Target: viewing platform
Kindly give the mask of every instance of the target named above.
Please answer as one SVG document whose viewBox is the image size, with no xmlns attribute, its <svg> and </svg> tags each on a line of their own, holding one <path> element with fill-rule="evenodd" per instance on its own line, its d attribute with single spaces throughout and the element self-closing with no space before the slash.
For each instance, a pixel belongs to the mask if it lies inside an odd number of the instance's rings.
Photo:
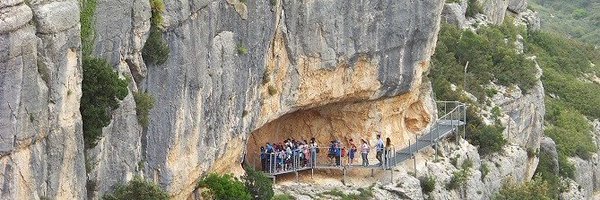
<svg viewBox="0 0 600 200">
<path fill-rule="evenodd" d="M 458 138 L 464 135 L 465 131 L 466 113 L 467 106 L 463 103 L 456 101 L 437 101 L 438 115 L 437 119 L 425 134 L 421 134 L 414 139 L 409 140 L 409 145 L 397 151 L 395 147 L 388 148 L 382 152 L 382 163 L 374 159 L 376 152 L 372 146 L 368 156 L 369 165 L 362 165 L 361 151 L 360 144 L 357 144 L 357 151 L 354 156 L 354 162 L 350 163 L 348 156 L 349 147 L 345 147 L 346 151 L 341 155 L 328 155 L 330 147 L 319 147 L 319 152 L 314 160 L 310 158 L 310 152 L 308 158 L 304 158 L 299 151 L 295 151 L 290 158 L 285 155 L 269 154 L 267 159 L 263 161 L 264 172 L 270 177 L 274 179 L 279 175 L 294 173 L 298 176 L 298 172 L 311 170 L 314 174 L 314 170 L 341 170 L 345 176 L 347 171 L 353 169 L 389 170 L 407 160 L 414 158 L 415 154 L 424 149 L 431 146 L 436 146 L 439 141 L 453 133 Z"/>
</svg>

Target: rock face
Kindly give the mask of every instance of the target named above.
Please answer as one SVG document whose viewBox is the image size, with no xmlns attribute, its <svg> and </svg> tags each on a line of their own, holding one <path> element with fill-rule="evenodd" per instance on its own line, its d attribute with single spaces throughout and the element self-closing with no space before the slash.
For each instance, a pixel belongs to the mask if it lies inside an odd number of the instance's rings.
<svg viewBox="0 0 600 200">
<path fill-rule="evenodd" d="M 182 4 L 172 1 L 167 3 L 166 23 L 169 31 L 165 34 L 172 53 L 165 66 L 148 66 L 147 88 L 155 96 L 157 107 L 151 111 L 151 122 L 147 132 L 146 156 L 147 164 L 146 174 L 157 181 L 176 197 L 189 194 L 200 176 L 208 171 L 219 171 L 239 168 L 245 144 L 250 132 L 283 115 L 301 109 L 307 109 L 329 104 L 372 100 L 404 94 L 421 86 L 422 72 L 427 70 L 429 56 L 433 53 L 442 5 L 442 1 L 367 1 L 351 4 L 341 1 L 277 1 L 275 7 L 267 1 L 256 1 L 246 4 L 247 20 L 242 20 L 243 12 L 224 1 L 202 2 L 191 4 Z M 242 46 L 248 49 L 247 55 L 237 50 Z"/>
<path fill-rule="evenodd" d="M 582 159 L 577 157 L 569 158 L 569 161 L 575 166 L 574 177 L 574 181 L 580 186 L 579 192 L 581 192 L 586 199 L 592 199 L 594 191 L 600 189 L 600 169 L 598 166 L 600 163 L 600 153 L 596 152 L 587 160 Z M 596 120 L 590 123 L 593 125 L 593 134 L 594 142 L 596 145 L 600 144 L 600 121 Z"/>
<path fill-rule="evenodd" d="M 399 1 L 395 0 L 349 2 L 340 0 L 330 1 L 290 0 L 262 1 L 217 0 L 165 1 L 164 35 L 171 52 L 166 64 L 146 67 L 140 53 L 149 31 L 150 3 L 146 0 L 119 1 L 113 0 L 98 0 L 93 22 L 94 36 L 92 55 L 106 59 L 124 78 L 132 78 L 129 86 L 130 94 L 113 113 L 113 120 L 103 131 L 103 137 L 95 148 L 84 150 L 79 105 L 81 94 L 81 47 L 78 0 L 46 0 L 40 1 L 4 0 L 0 2 L 0 147 L 1 199 L 36 199 L 44 197 L 52 199 L 95 199 L 136 175 L 152 180 L 168 191 L 174 199 L 182 199 L 191 194 L 198 179 L 207 172 L 240 172 L 241 159 L 260 144 L 278 122 L 287 122 L 288 129 L 301 125 L 302 118 L 310 119 L 298 133 L 305 138 L 314 136 L 324 140 L 348 133 L 353 138 L 372 138 L 376 131 L 392 138 L 396 146 L 406 145 L 406 139 L 422 133 L 437 115 L 428 82 L 423 82 L 423 74 L 429 70 L 429 60 L 434 51 L 444 0 Z M 502 178 L 510 176 L 520 180 L 530 178 L 536 159 L 527 157 L 526 148 L 537 148 L 543 107 L 539 107 L 540 89 L 531 94 L 496 103 L 505 111 L 503 121 L 511 125 L 506 134 L 515 147 L 507 148 L 507 153 L 490 160 L 478 158 L 473 147 L 465 144 L 464 151 L 478 166 L 487 162 L 502 163 L 493 176 Z M 148 91 L 155 100 L 155 108 L 151 110 L 149 127 L 143 129 L 137 121 L 133 92 Z M 474 173 L 469 180 L 468 198 L 488 197 L 498 187 L 498 182 L 480 181 L 481 174 Z M 482 4 L 494 23 L 500 23 L 507 9 L 518 10 L 522 7 L 518 1 L 493 1 Z M 413 179 L 406 185 L 386 185 L 378 194 L 401 194 L 415 199 L 425 198 L 416 187 L 418 180 Z M 460 24 L 466 7 L 464 0 L 460 8 L 444 12 L 455 15 L 456 23 Z M 457 170 L 447 162 L 440 164 L 439 169 Z M 438 197 L 459 197 L 458 193 L 448 192 Z M 331 124 L 318 124 L 329 119 Z M 342 130 L 338 133 L 327 134 L 333 130 Z"/>
<path fill-rule="evenodd" d="M 547 156 L 551 159 L 552 165 L 552 172 L 556 175 L 558 175 L 559 171 L 558 154 L 555 143 L 552 139 L 548 137 L 544 137 L 541 142 L 540 145 L 540 157 L 543 156 Z"/>
<path fill-rule="evenodd" d="M 81 77 L 79 10 L 77 1 L 45 1 L 26 4 L 21 0 L 0 1 L 0 82 L 2 86 L 0 92 L 0 173 L 3 177 L 0 181 L 0 199 L 35 199 L 43 197 L 54 199 L 85 199 L 85 175 L 81 118 L 79 111 L 79 100 L 81 96 Z"/>
<path fill-rule="evenodd" d="M 467 24 L 466 23 L 466 19 L 465 15 L 467 6 L 467 2 L 468 1 L 464 0 L 457 3 L 446 3 L 444 6 L 442 13 L 442 20 L 449 24 L 451 24 L 461 28 L 465 28 Z"/>
</svg>

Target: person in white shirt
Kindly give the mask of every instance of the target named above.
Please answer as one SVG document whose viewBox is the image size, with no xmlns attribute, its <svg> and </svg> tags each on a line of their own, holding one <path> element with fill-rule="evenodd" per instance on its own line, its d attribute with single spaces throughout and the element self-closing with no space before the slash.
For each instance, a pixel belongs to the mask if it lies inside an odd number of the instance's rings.
<svg viewBox="0 0 600 200">
<path fill-rule="evenodd" d="M 369 145 L 368 145 L 366 140 L 362 139 L 361 139 L 363 144 L 361 146 L 362 164 L 365 167 L 369 165 L 368 160 L 368 154 L 370 150 L 370 149 Z"/>
</svg>

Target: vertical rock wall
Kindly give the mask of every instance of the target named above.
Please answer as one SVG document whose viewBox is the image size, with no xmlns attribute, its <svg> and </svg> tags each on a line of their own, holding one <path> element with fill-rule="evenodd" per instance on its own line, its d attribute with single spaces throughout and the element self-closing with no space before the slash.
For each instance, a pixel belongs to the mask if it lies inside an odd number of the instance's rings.
<svg viewBox="0 0 600 200">
<path fill-rule="evenodd" d="M 26 4 L 21 0 L 0 1 L 0 82 L 2 86 L 0 90 L 0 164 L 1 184 L 0 199 L 33 199 L 43 197 L 54 199 L 85 199 L 85 172 L 83 157 L 83 143 L 79 100 L 81 96 L 81 77 L 79 10 L 77 1 L 33 1 Z"/>
</svg>

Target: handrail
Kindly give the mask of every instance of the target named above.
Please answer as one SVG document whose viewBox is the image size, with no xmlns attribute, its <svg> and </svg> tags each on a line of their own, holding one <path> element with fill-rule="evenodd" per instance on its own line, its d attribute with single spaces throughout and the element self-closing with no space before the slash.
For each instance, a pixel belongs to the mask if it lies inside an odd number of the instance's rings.
<svg viewBox="0 0 600 200">
<path fill-rule="evenodd" d="M 390 149 L 385 148 L 382 154 L 380 163 L 361 165 L 361 145 L 357 145 L 357 150 L 354 155 L 355 163 L 350 163 L 349 154 L 351 148 L 344 146 L 338 147 L 340 151 L 345 148 L 347 154 L 341 155 L 328 156 L 329 152 L 330 146 L 318 147 L 320 153 L 313 155 L 314 150 L 309 147 L 307 151 L 297 150 L 293 150 L 291 155 L 286 152 L 276 154 L 274 153 L 268 154 L 267 163 L 263 163 L 263 170 L 271 175 L 275 175 L 300 171 L 310 169 L 336 169 L 334 168 L 345 170 L 350 167 L 363 167 L 389 169 L 408 158 L 405 154 L 413 155 L 417 152 L 436 143 L 441 138 L 455 130 L 460 130 L 458 126 L 466 126 L 466 114 L 467 104 L 457 101 L 436 101 L 436 107 L 440 109 L 440 107 L 443 103 L 445 113 L 434 122 L 429 131 L 428 142 L 426 139 L 427 134 L 416 137 L 414 143 L 409 143 L 408 147 L 396 151 L 395 146 Z M 370 150 L 367 159 L 368 162 L 373 159 L 375 153 L 371 153 L 375 148 L 369 144 Z M 451 110 L 447 112 L 448 104 L 454 104 Z M 449 122 L 447 125 L 441 122 Z M 322 160 L 330 160 L 325 162 Z"/>
</svg>

